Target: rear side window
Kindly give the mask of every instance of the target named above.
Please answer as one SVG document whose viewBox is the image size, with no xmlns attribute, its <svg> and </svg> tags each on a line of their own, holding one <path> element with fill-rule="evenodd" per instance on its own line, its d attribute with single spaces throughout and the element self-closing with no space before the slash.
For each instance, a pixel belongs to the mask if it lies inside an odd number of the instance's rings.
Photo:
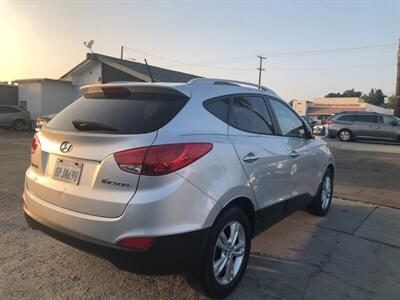
<svg viewBox="0 0 400 300">
<path fill-rule="evenodd" d="M 353 120 L 353 115 L 345 115 L 340 117 L 336 120 L 343 121 L 352 122 Z"/>
<path fill-rule="evenodd" d="M 273 134 L 273 128 L 270 114 L 269 113 L 265 102 L 263 98 L 258 96 L 239 96 L 233 98 L 231 114 L 229 120 L 229 124 L 238 129 L 244 131 L 253 133 L 266 134 Z"/>
<path fill-rule="evenodd" d="M 377 117 L 374 115 L 354 115 L 353 118 L 354 121 L 357 122 L 376 123 L 377 121 Z"/>
<path fill-rule="evenodd" d="M 180 111 L 187 101 L 187 97 L 176 95 L 152 94 L 142 94 L 138 97 L 125 99 L 80 98 L 58 114 L 48 123 L 47 127 L 53 129 L 65 131 L 81 131 L 105 133 L 116 134 L 140 134 L 147 133 L 158 130 L 169 122 Z"/>
<path fill-rule="evenodd" d="M 210 102 L 206 102 L 204 105 L 207 110 L 218 118 L 226 123 L 228 122 L 229 104 L 230 100 L 229 98 L 226 98 L 222 99 L 214 100 Z"/>
</svg>

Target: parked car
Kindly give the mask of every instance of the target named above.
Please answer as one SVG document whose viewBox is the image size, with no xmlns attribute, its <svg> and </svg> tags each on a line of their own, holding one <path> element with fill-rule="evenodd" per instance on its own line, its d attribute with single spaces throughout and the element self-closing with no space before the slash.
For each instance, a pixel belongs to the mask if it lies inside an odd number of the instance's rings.
<svg viewBox="0 0 400 300">
<path fill-rule="evenodd" d="M 103 256 L 121 268 L 145 274 L 183 272 L 209 296 L 216 298 L 226 297 L 238 284 L 246 268 L 250 252 L 251 238 L 269 226 L 298 209 L 306 207 L 310 213 L 323 217 L 330 209 L 334 174 L 334 159 L 325 141 L 313 138 L 309 128 L 290 106 L 269 89 L 243 82 L 207 79 L 195 79 L 188 83 L 123 83 L 82 87 L 83 96 L 58 114 L 33 137 L 31 163 L 26 173 L 26 183 L 23 196 L 25 215 L 29 225 L 79 248 Z"/>
<path fill-rule="evenodd" d="M 48 115 L 40 116 L 35 119 L 35 128 L 38 129 L 39 129 L 46 125 L 56 114 L 50 114 Z"/>
<path fill-rule="evenodd" d="M 31 127 L 31 120 L 30 113 L 22 108 L 17 106 L 7 105 L 0 105 L 0 126 L 3 127 L 10 128 L 17 131 L 22 131 Z"/>
<path fill-rule="evenodd" d="M 392 116 L 371 112 L 361 112 L 351 113 L 346 112 L 337 114 L 325 122 L 328 129 L 328 133 L 329 137 L 333 138 L 337 137 L 344 142 L 360 139 L 373 139 L 377 140 L 400 141 L 400 120 Z"/>
<path fill-rule="evenodd" d="M 314 126 L 318 123 L 310 117 L 308 116 L 302 116 L 302 118 L 312 130 L 313 128 L 314 130 Z"/>
</svg>

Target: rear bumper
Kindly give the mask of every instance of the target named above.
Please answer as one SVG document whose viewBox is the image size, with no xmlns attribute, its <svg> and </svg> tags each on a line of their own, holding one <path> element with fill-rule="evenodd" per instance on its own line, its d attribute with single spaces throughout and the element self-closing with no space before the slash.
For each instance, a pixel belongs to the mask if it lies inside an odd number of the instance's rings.
<svg viewBox="0 0 400 300">
<path fill-rule="evenodd" d="M 127 271 L 150 275 L 159 274 L 169 274 L 190 272 L 194 262 L 198 261 L 202 254 L 209 232 L 209 228 L 188 233 L 157 237 L 148 249 L 141 251 L 126 249 L 75 233 L 34 215 L 24 204 L 24 212 L 27 223 L 32 229 L 37 229 L 54 238 L 69 245 L 89 253 L 106 259 L 119 268 Z"/>
</svg>

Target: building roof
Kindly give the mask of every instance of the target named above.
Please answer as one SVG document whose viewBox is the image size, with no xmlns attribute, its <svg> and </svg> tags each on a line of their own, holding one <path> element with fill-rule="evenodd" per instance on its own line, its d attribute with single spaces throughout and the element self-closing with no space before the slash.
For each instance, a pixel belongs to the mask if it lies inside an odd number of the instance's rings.
<svg viewBox="0 0 400 300">
<path fill-rule="evenodd" d="M 317 105 L 313 106 L 309 106 L 307 109 L 307 115 L 330 115 L 338 113 L 345 111 L 352 112 L 361 111 L 361 112 L 365 111 L 365 107 L 364 107 L 360 105 Z"/>
<path fill-rule="evenodd" d="M 28 79 L 24 79 L 16 80 L 12 81 L 12 83 L 19 83 L 17 84 L 26 83 L 38 83 L 46 81 L 49 81 L 62 83 L 71 84 L 71 82 L 66 80 L 61 79 L 57 79 L 41 78 L 32 78 Z"/>
<path fill-rule="evenodd" d="M 87 58 L 64 75 L 59 78 L 62 80 L 66 80 L 70 78 L 75 73 L 79 72 L 85 68 L 93 61 L 99 62 L 107 65 L 135 77 L 147 82 L 151 81 L 146 65 L 142 63 L 117 58 L 96 53 L 88 53 Z M 162 68 L 149 65 L 152 75 L 155 81 L 166 82 L 187 82 L 195 78 L 199 78 L 200 76 L 195 75 L 172 70 Z"/>
</svg>

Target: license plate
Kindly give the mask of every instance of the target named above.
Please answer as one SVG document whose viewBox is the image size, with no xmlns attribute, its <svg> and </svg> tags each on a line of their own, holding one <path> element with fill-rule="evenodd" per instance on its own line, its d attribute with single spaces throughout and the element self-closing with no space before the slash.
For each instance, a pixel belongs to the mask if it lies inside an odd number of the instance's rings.
<svg viewBox="0 0 400 300">
<path fill-rule="evenodd" d="M 79 182 L 82 170 L 83 164 L 79 162 L 75 162 L 62 159 L 57 159 L 56 164 L 54 171 L 53 177 L 54 179 L 77 185 L 79 184 Z"/>
</svg>

